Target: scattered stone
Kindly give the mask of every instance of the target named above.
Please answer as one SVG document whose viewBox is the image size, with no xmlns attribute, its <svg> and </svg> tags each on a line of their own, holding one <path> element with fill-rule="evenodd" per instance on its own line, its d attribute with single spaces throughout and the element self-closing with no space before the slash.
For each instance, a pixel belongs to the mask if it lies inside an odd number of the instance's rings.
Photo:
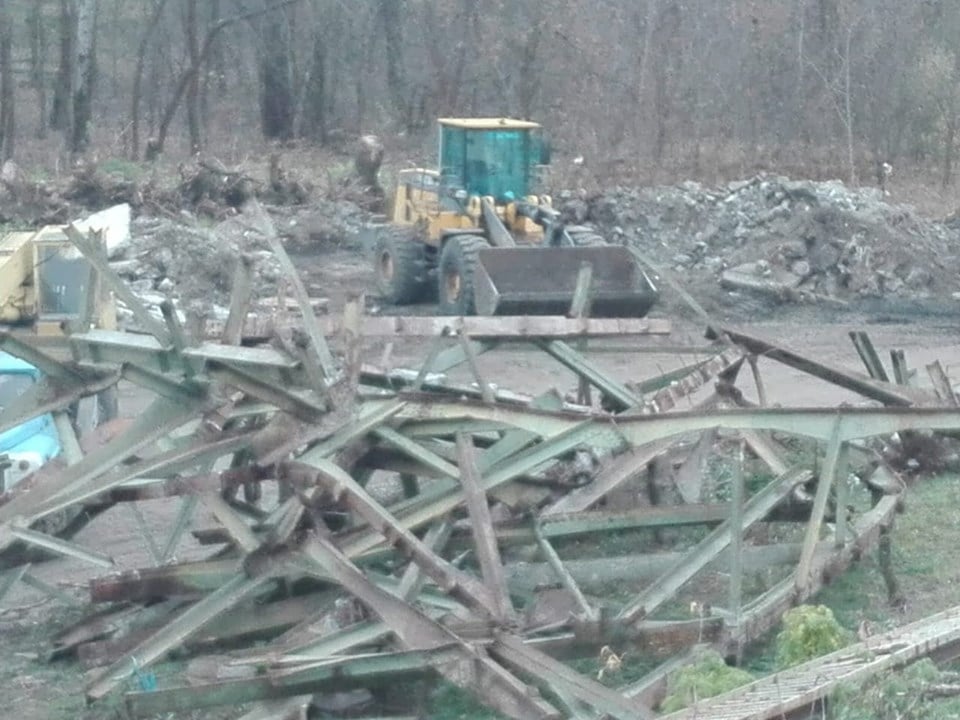
<svg viewBox="0 0 960 720">
<path fill-rule="evenodd" d="M 695 296 L 730 299 L 729 293 L 717 293 L 718 288 L 745 290 L 788 302 L 827 298 L 844 302 L 861 298 L 922 298 L 952 295 L 960 283 L 960 214 L 941 223 L 920 218 L 911 207 L 891 205 L 877 188 L 851 188 L 838 181 L 818 182 L 767 176 L 759 176 L 711 189 L 690 181 L 673 187 L 613 188 L 586 201 L 588 211 L 580 222 L 593 224 L 604 237 L 636 246 L 658 264 L 684 270 L 683 281 Z M 583 217 L 582 204 L 575 193 L 560 193 L 562 211 Z"/>
</svg>

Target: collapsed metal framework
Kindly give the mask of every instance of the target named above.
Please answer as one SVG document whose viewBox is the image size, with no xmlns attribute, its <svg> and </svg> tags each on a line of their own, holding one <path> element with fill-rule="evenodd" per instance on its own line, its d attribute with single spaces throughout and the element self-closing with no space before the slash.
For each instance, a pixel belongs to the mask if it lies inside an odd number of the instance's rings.
<svg viewBox="0 0 960 720">
<path fill-rule="evenodd" d="M 115 567 L 108 553 L 70 540 L 70 529 L 115 504 L 180 497 L 180 513 L 164 543 L 144 534 L 154 566 L 92 578 L 89 590 L 93 603 L 118 603 L 60 638 L 58 649 L 101 669 L 85 690 L 90 703 L 125 690 L 127 711 L 135 718 L 227 704 L 260 703 L 247 717 L 284 717 L 316 694 L 438 676 L 472 693 L 484 704 L 512 718 L 652 718 L 668 674 L 700 643 L 733 655 L 875 544 L 892 523 L 904 486 L 865 440 L 901 433 L 960 429 L 960 410 L 941 367 L 928 367 L 935 391 L 913 385 L 902 354 L 895 354 L 893 384 L 865 334 L 853 337 L 871 378 L 829 366 L 744 333 L 717 328 L 714 344 L 677 369 L 633 384 L 609 375 L 583 351 L 588 337 L 666 334 L 669 324 L 655 320 L 617 321 L 617 328 L 572 311 L 573 318 L 407 319 L 364 318 L 361 299 L 353 298 L 335 324 L 343 351 L 336 358 L 294 269 L 272 232 L 265 231 L 299 302 L 299 326 L 246 332 L 250 265 L 239 261 L 229 316 L 216 342 L 184 330 L 170 305 L 158 320 L 130 294 L 123 298 L 152 335 L 82 329 L 68 336 L 64 361 L 9 333 L 0 333 L 0 347 L 40 367 L 45 378 L 0 415 L 0 431 L 51 411 L 63 439 L 63 464 L 46 468 L 0 499 L 0 600 L 18 580 L 58 593 L 33 575 L 24 559 L 37 552 L 58 554 L 99 569 Z M 789 364 L 873 400 L 872 406 L 802 409 L 749 406 L 735 386 L 743 364 L 751 366 L 761 404 L 767 402 L 756 356 Z M 553 392 L 532 396 L 499 388 L 483 373 L 482 355 L 516 341 L 539 349 L 578 378 L 576 399 Z M 122 427 L 107 428 L 98 446 L 84 453 L 66 414 L 71 403 L 121 382 L 131 383 L 154 396 L 147 409 Z M 203 651 L 233 645 L 218 661 L 242 673 L 239 678 L 135 690 L 131 680 L 175 650 Z M 363 363 L 362 341 L 371 334 L 408 336 L 415 333 L 434 337 L 421 368 L 392 371 Z M 199 503 L 220 523 L 193 532 L 212 552 L 201 562 L 172 561 Z M 705 463 L 718 452 L 730 471 L 721 496 L 703 483 Z M 376 471 L 399 473 L 404 497 L 390 500 L 370 490 Z M 660 658 L 665 663 L 632 683 L 618 679 L 629 658 Z M 92 243 L 76 242 L 98 270 L 104 287 L 122 287 Z M 786 522 L 790 542 L 764 543 L 762 527 Z M 565 659 L 597 658 L 590 674 L 576 672 Z M 473 382 L 453 384 L 443 375 L 462 365 Z M 683 533 L 687 549 L 665 551 L 671 533 Z M 628 545 L 625 556 L 611 557 L 609 539 Z M 760 569 L 770 579 L 763 587 L 746 587 Z M 248 347 L 251 335 L 270 336 L 268 342 Z"/>
</svg>

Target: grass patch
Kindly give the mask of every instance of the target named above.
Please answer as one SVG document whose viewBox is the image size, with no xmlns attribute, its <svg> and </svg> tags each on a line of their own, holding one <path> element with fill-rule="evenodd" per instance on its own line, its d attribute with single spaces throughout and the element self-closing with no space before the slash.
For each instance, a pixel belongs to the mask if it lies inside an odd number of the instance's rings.
<svg viewBox="0 0 960 720">
<path fill-rule="evenodd" d="M 103 160 L 99 165 L 99 169 L 104 173 L 120 177 L 125 180 L 136 182 L 143 178 L 146 173 L 143 167 L 138 163 L 119 157 L 114 157 Z"/>
</svg>

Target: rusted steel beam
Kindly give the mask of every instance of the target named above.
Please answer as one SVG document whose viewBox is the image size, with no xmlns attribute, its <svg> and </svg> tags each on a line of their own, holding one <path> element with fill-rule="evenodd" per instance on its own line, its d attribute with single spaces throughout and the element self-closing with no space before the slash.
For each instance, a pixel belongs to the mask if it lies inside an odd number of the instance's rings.
<svg viewBox="0 0 960 720">
<path fill-rule="evenodd" d="M 238 389 L 247 395 L 275 406 L 279 409 L 307 422 L 317 421 L 327 410 L 326 406 L 314 402 L 310 399 L 283 387 L 262 380 L 251 373 L 218 361 L 208 361 L 207 366 L 207 373 L 215 380 Z"/>
<path fill-rule="evenodd" d="M 267 674 L 255 677 L 199 685 L 165 688 L 149 692 L 130 692 L 125 695 L 126 708 L 132 717 L 141 718 L 153 717 L 161 713 L 186 713 L 201 709 L 225 705 L 235 705 L 262 700 L 279 699 L 306 693 L 333 692 L 407 682 L 435 675 L 434 666 L 455 662 L 460 655 L 456 648 L 445 647 L 434 650 L 423 650 L 370 654 L 353 657 L 333 658 L 327 662 L 317 663 L 279 677 Z"/>
<path fill-rule="evenodd" d="M 90 381 L 77 384 L 58 380 L 45 376 L 19 396 L 3 408 L 3 413 L 0 419 L 0 432 L 4 432 L 29 420 L 48 413 L 66 409 L 69 405 L 115 385 L 120 375 L 116 372 L 103 372 Z"/>
<path fill-rule="evenodd" d="M 720 378 L 729 383 L 733 383 L 743 362 L 743 355 L 730 349 L 690 368 L 684 368 L 685 372 L 678 378 L 673 380 L 665 387 L 655 390 L 644 400 L 643 408 L 651 412 L 660 413 L 676 408 L 684 398 L 687 398 L 715 378 Z M 692 409 L 706 409 L 710 403 L 709 399 L 700 403 Z M 638 384 L 638 390 L 642 389 L 644 383 Z"/>
<path fill-rule="evenodd" d="M 156 319 L 147 309 L 141 300 L 133 292 L 127 284 L 110 266 L 103 247 L 97 242 L 86 236 L 72 224 L 64 228 L 63 232 L 96 271 L 100 282 L 105 284 L 133 313 L 139 323 L 163 344 L 168 344 L 170 340 L 169 334 L 164 324 Z"/>
<path fill-rule="evenodd" d="M 610 401 L 615 404 L 618 410 L 622 410 L 642 404 L 642 399 L 625 385 L 601 370 L 566 343 L 559 340 L 554 340 L 540 344 L 549 355 L 597 388 Z"/>
<path fill-rule="evenodd" d="M 559 713 L 533 690 L 497 664 L 481 648 L 461 641 L 455 634 L 431 620 L 413 607 L 375 586 L 338 550 L 323 537 L 313 536 L 305 544 L 303 550 L 306 556 L 325 569 L 343 588 L 366 604 L 389 625 L 406 648 L 416 650 L 450 648 L 456 651 L 456 661 L 438 666 L 437 670 L 448 680 L 461 687 L 477 694 L 487 704 L 507 716 L 521 720 L 537 718 L 560 718 Z"/>
<path fill-rule="evenodd" d="M 411 557 L 442 589 L 482 614 L 498 615 L 498 605 L 490 589 L 475 578 L 455 567 L 432 551 L 410 531 L 397 523 L 396 519 L 374 499 L 341 468 L 326 460 L 321 459 L 312 463 L 319 481 L 327 487 L 335 500 L 341 499 L 366 520 L 374 530 Z"/>
<path fill-rule="evenodd" d="M 648 616 L 675 594 L 680 587 L 716 558 L 719 553 L 730 544 L 732 539 L 730 523 L 726 521 L 695 546 L 684 561 L 663 575 L 629 604 L 620 611 L 618 619 L 628 624 Z M 778 503 L 791 493 L 793 488 L 810 479 L 812 473 L 802 468 L 796 468 L 772 480 L 766 487 L 751 498 L 743 508 L 741 529 L 745 530 L 760 520 Z"/>
<path fill-rule="evenodd" d="M 299 307 L 303 327 L 310 342 L 310 350 L 316 357 L 327 381 L 334 380 L 337 373 L 336 364 L 327 344 L 324 331 L 316 315 L 300 276 L 281 243 L 271 220 L 259 206 L 258 202 L 254 200 L 254 207 L 260 221 L 260 231 L 278 261 L 293 291 Z"/>
<path fill-rule="evenodd" d="M 745 606 L 741 617 L 740 632 L 743 638 L 749 639 L 758 638 L 778 625 L 784 613 L 791 607 L 812 597 L 832 579 L 838 576 L 856 560 L 864 556 L 869 550 L 877 545 L 882 529 L 890 525 L 901 502 L 900 495 L 888 495 L 881 498 L 874 507 L 857 518 L 852 524 L 844 548 L 838 551 L 830 540 L 819 543 L 813 558 L 810 574 L 805 583 L 798 583 L 796 572 L 791 573 L 787 578 Z M 722 649 L 725 653 L 732 648 L 732 643 L 725 638 Z"/>
<path fill-rule="evenodd" d="M 147 667 L 176 647 L 215 618 L 265 587 L 270 580 L 265 577 L 250 578 L 244 575 L 236 575 L 222 586 L 193 605 L 169 624 L 140 644 L 125 656 L 114 663 L 87 686 L 86 696 L 89 703 L 101 699 L 136 673 L 139 669 Z"/>
<path fill-rule="evenodd" d="M 615 488 L 644 472 L 648 464 L 672 445 L 672 440 L 662 440 L 637 448 L 631 448 L 605 465 L 593 480 L 582 487 L 573 489 L 541 512 L 543 518 L 586 510 Z"/>
<path fill-rule="evenodd" d="M 940 361 L 935 361 L 926 366 L 927 373 L 930 378 L 938 398 L 945 404 L 949 406 L 956 407 L 960 405 L 949 378 Z"/>
<path fill-rule="evenodd" d="M 849 336 L 868 373 L 872 379 L 884 382 L 889 382 L 889 378 L 876 350 L 866 331 L 850 331 Z"/>
<path fill-rule="evenodd" d="M 729 327 L 719 328 L 721 333 L 751 353 L 772 359 L 886 405 L 905 407 L 924 402 L 929 402 L 929 396 L 915 389 L 889 385 L 827 364 L 761 338 Z M 718 331 L 711 328 L 708 332 L 708 337 L 717 338 Z"/>
<path fill-rule="evenodd" d="M 547 440 L 519 454 L 508 464 L 484 477 L 482 483 L 483 489 L 488 493 L 511 480 L 533 470 L 544 463 L 589 441 L 595 433 L 590 422 L 573 426 L 567 431 Z M 396 519 L 402 528 L 414 529 L 444 516 L 464 501 L 462 490 L 453 488 L 440 493 L 428 503 L 419 503 L 402 512 L 397 512 Z M 374 548 L 382 542 L 378 532 L 366 531 L 344 542 L 343 547 L 348 556 L 355 557 Z"/>
<path fill-rule="evenodd" d="M 252 432 L 248 431 L 239 435 L 229 436 L 211 441 L 197 440 L 183 447 L 176 447 L 171 450 L 128 465 L 121 465 L 114 471 L 95 478 L 85 478 L 83 484 L 76 481 L 60 492 L 34 509 L 31 517 L 40 518 L 75 504 L 96 498 L 121 485 L 138 477 L 160 475 L 177 472 L 185 468 L 192 467 L 207 459 L 215 460 L 241 450 L 249 444 Z M 79 468 L 82 462 L 72 468 Z"/>
<path fill-rule="evenodd" d="M 490 648 L 491 654 L 524 675 L 532 676 L 536 681 L 560 692 L 568 693 L 578 700 L 594 708 L 606 716 L 623 720 L 653 720 L 654 713 L 638 700 L 630 699 L 575 671 L 570 667 L 529 645 L 514 636 L 501 635 Z"/>
<path fill-rule="evenodd" d="M 86 489 L 89 482 L 192 419 L 199 405 L 176 403 L 160 398 L 150 405 L 127 430 L 103 446 L 87 454 L 82 461 L 46 479 L 43 486 L 32 487 L 28 493 L 14 494 L 8 502 L 0 507 L 0 523 L 19 517 L 34 519 L 43 515 L 38 513 L 41 509 L 51 512 L 61 508 L 57 500 L 67 498 L 66 507 L 79 500 L 72 495 Z"/>
<path fill-rule="evenodd" d="M 247 315 L 247 311 L 252 296 L 253 284 L 253 260 L 249 255 L 245 254 L 236 255 L 236 260 L 232 282 L 229 311 L 221 336 L 221 343 L 232 345 L 241 345 L 244 325 Z"/>
<path fill-rule="evenodd" d="M 184 595 L 193 595 L 210 592 L 223 585 L 242 571 L 241 562 L 238 558 L 179 564 L 171 567 L 147 568 L 125 571 L 95 578 L 90 581 L 90 594 L 92 602 L 104 602 L 143 601 L 161 597 Z"/>
<path fill-rule="evenodd" d="M 808 582 L 812 569 L 814 552 L 820 537 L 820 533 L 831 491 L 837 482 L 846 480 L 844 443 L 840 436 L 840 420 L 837 419 L 833 435 L 827 445 L 824 461 L 817 482 L 817 488 L 811 513 L 811 519 L 807 527 L 800 558 L 796 573 L 798 590 L 803 591 L 803 586 Z"/>
<path fill-rule="evenodd" d="M 513 615 L 513 610 L 504 576 L 504 571 L 490 512 L 486 494 L 481 486 L 481 478 L 477 466 L 475 450 L 471 440 L 462 433 L 458 433 L 456 441 L 461 483 L 470 520 L 479 564 L 484 583 L 493 596 L 496 618 L 507 619 Z"/>
</svg>

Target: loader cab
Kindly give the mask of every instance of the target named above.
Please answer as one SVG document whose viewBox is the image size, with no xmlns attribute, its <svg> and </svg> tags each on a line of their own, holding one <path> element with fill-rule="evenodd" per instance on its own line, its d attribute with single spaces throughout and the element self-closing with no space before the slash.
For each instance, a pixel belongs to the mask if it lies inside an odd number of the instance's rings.
<svg viewBox="0 0 960 720">
<path fill-rule="evenodd" d="M 532 194 L 538 181 L 539 168 L 549 162 L 549 153 L 540 125 L 532 122 L 499 118 L 481 119 L 440 119 L 440 158 L 441 186 L 450 191 L 464 190 L 468 195 L 492 196 L 499 205 Z"/>
</svg>

